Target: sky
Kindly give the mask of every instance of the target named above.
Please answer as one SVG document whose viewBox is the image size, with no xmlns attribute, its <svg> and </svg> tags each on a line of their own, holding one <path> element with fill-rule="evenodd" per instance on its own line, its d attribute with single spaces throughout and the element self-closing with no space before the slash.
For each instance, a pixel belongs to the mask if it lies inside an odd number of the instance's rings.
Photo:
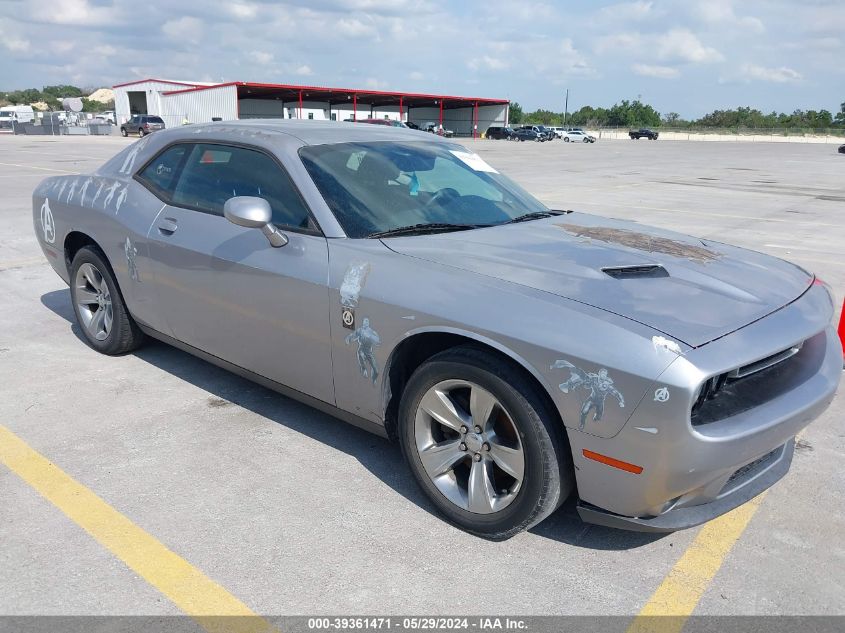
<svg viewBox="0 0 845 633">
<path fill-rule="evenodd" d="M 0 91 L 59 84 L 100 87 L 147 77 L 202 81 L 249 81 L 420 92 L 512 99 L 529 111 L 539 108 L 563 111 L 565 90 L 570 90 L 569 111 L 588 105 L 607 107 L 623 99 L 641 99 L 664 113 L 676 112 L 690 119 L 714 110 L 748 105 L 763 110 L 826 109 L 836 113 L 845 98 L 845 0 L 641 0 L 612 3 L 584 0 L 549 2 L 486 0 L 314 0 L 283 2 L 245 0 L 0 0 Z"/>
</svg>

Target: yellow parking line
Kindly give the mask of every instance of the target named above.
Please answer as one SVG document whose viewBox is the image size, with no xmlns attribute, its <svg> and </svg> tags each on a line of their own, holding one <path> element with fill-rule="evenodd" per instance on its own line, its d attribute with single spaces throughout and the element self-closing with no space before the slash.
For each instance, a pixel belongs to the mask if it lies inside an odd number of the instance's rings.
<svg viewBox="0 0 845 633">
<path fill-rule="evenodd" d="M 705 525 L 639 613 L 628 629 L 628 633 L 680 633 L 687 619 L 692 613 L 729 552 L 741 535 L 756 512 L 766 493 L 764 492 L 745 504 Z"/>
<path fill-rule="evenodd" d="M 6 428 L 0 424 L 0 462 L 8 468 L 87 532 L 98 542 L 195 620 L 210 633 L 236 632 L 240 633 L 269 632 L 275 629 L 222 587 L 106 503 L 94 493 L 76 481 Z"/>
</svg>

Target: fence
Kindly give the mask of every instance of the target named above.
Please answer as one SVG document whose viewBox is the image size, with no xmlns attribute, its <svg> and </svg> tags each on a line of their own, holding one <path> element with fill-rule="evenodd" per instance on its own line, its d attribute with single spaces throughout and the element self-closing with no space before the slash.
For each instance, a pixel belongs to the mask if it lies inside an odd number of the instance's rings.
<svg viewBox="0 0 845 633">
<path fill-rule="evenodd" d="M 822 129 L 804 128 L 793 128 L 789 129 L 779 128 L 714 128 L 695 126 L 683 128 L 662 126 L 651 128 L 659 133 L 659 138 L 663 140 L 766 142 L 841 143 L 845 142 L 845 128 L 826 128 Z M 610 139 L 629 139 L 628 133 L 631 128 L 625 127 L 591 127 L 589 132 L 599 138 Z"/>
</svg>

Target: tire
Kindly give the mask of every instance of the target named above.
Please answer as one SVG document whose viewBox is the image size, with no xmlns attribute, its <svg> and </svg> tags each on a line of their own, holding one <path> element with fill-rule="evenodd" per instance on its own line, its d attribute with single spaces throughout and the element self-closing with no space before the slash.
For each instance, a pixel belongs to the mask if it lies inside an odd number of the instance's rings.
<svg viewBox="0 0 845 633">
<path fill-rule="evenodd" d="M 139 137 L 143 137 L 145 134 L 143 128 L 139 128 L 138 131 L 138 135 Z"/>
<path fill-rule="evenodd" d="M 120 130 L 120 132 L 123 137 L 127 137 L 128 135 L 128 134 L 127 130 L 123 127 L 121 127 Z"/>
<path fill-rule="evenodd" d="M 558 507 L 574 487 L 570 451 L 563 438 L 562 425 L 539 390 L 517 367 L 487 351 L 470 346 L 463 346 L 439 353 L 421 365 L 412 375 L 404 391 L 400 405 L 398 431 L 402 451 L 416 481 L 447 521 L 468 532 L 492 540 L 504 540 L 542 521 Z M 482 433 L 475 432 L 478 427 L 462 429 L 463 420 L 470 422 L 470 401 L 476 403 L 475 410 L 485 421 Z M 452 418 L 436 418 L 427 412 L 445 404 L 441 411 L 452 412 Z"/>
<path fill-rule="evenodd" d="M 72 303 L 77 322 L 88 344 L 97 351 L 109 355 L 120 355 L 135 350 L 143 341 L 144 335 L 129 313 L 111 268 L 101 250 L 92 246 L 85 246 L 78 251 L 72 261 L 70 273 Z M 111 320 L 109 324 L 109 307 L 111 311 Z M 99 318 L 96 313 L 102 313 Z"/>
<path fill-rule="evenodd" d="M 570 138 L 569 137 L 565 137 L 563 138 L 564 142 L 568 143 L 570 142 Z"/>
</svg>

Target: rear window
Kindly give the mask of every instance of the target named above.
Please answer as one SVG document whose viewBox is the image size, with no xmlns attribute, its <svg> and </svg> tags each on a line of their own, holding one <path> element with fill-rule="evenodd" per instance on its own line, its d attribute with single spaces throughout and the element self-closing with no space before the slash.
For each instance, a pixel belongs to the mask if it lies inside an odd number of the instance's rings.
<svg viewBox="0 0 845 633">
<path fill-rule="evenodd" d="M 153 123 L 164 123 L 162 119 L 160 117 L 154 116 L 149 116 L 151 117 L 147 117 L 147 121 Z"/>
</svg>

